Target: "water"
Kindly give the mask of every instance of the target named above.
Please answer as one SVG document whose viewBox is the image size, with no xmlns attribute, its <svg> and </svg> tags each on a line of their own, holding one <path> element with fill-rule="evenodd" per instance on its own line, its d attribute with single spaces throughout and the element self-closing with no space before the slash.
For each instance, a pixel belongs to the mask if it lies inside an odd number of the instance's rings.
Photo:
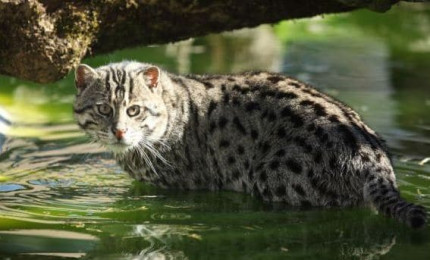
<svg viewBox="0 0 430 260">
<path fill-rule="evenodd" d="M 377 215 L 366 209 L 314 209 L 302 210 L 285 207 L 269 207 L 247 195 L 229 192 L 184 192 L 163 190 L 133 181 L 126 176 L 107 153 L 95 145 L 89 144 L 74 124 L 71 109 L 74 91 L 72 76 L 52 85 L 38 85 L 6 77 L 0 77 L 0 257 L 7 259 L 73 258 L 108 259 L 378 259 L 430 259 L 430 227 L 417 233 L 394 221 Z M 248 70 L 270 70 L 292 75 L 308 82 L 354 107 L 370 125 L 384 137 L 393 154 L 401 193 L 410 201 L 419 203 L 430 209 L 430 163 L 424 159 L 430 156 L 430 118 L 428 114 L 430 103 L 430 7 L 415 4 L 401 6 L 383 16 L 363 11 L 351 14 L 284 23 L 219 35 L 212 35 L 171 45 L 131 49 L 89 59 L 84 62 L 94 66 L 124 59 L 134 59 L 156 63 L 169 70 L 182 73 L 221 73 Z"/>
</svg>

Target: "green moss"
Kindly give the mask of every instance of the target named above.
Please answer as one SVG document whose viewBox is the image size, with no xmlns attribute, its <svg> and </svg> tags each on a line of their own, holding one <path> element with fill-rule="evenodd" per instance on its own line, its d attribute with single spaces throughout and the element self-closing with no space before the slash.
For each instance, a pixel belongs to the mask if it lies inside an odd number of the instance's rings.
<svg viewBox="0 0 430 260">
<path fill-rule="evenodd" d="M 97 18 L 98 16 L 96 11 L 89 10 L 83 9 L 78 9 L 75 7 L 69 5 L 60 12 L 59 12 L 57 21 L 55 27 L 57 31 L 58 36 L 62 38 L 72 39 L 76 40 L 76 38 L 92 38 L 97 31 L 99 27 Z"/>
</svg>

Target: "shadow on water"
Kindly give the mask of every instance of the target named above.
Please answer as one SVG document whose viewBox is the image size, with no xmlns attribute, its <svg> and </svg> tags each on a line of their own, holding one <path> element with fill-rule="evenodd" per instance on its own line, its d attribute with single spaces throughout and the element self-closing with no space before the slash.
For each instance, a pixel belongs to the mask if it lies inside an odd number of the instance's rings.
<svg viewBox="0 0 430 260">
<path fill-rule="evenodd" d="M 118 259 L 346 259 L 429 259 L 430 234 L 428 225 L 423 231 L 413 231 L 394 221 L 374 214 L 368 209 L 325 209 L 291 208 L 281 205 L 267 205 L 245 194 L 226 192 L 185 192 L 161 189 L 134 182 L 125 175 L 103 149 L 87 141 L 74 124 L 71 111 L 74 92 L 72 75 L 64 80 L 54 84 L 43 86 L 0 76 L 0 219 L 0 256 L 16 259 L 63 258 Z M 396 8 L 385 15 L 363 12 L 278 24 L 274 28 L 267 26 L 190 40 L 170 45 L 123 50 L 108 55 L 91 58 L 85 61 L 93 66 L 124 59 L 132 59 L 156 63 L 173 72 L 186 73 L 228 73 L 246 70 L 270 70 L 292 75 L 314 85 L 355 108 L 369 124 L 382 135 L 393 152 L 400 190 L 407 199 L 430 208 L 430 166 L 424 159 L 429 156 L 430 126 L 426 113 L 430 104 L 428 71 L 430 56 L 430 44 L 427 37 L 430 30 L 430 9 L 424 5 L 407 5 Z"/>
</svg>

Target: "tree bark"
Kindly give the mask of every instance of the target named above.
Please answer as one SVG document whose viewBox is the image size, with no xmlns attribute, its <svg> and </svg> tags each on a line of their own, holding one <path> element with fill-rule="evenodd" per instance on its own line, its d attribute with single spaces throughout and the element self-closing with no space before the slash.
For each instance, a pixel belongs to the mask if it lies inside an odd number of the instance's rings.
<svg viewBox="0 0 430 260">
<path fill-rule="evenodd" d="M 158 44 L 176 41 L 211 33 L 247 27 L 252 27 L 265 23 L 274 23 L 280 20 L 314 16 L 320 14 L 343 12 L 352 10 L 360 6 L 357 0 L 351 1 L 355 3 L 348 6 L 348 0 L 223 0 L 216 1 L 178 0 L 108 0 L 78 1 L 66 0 L 62 1 L 50 0 L 0 0 L 0 73 L 41 83 L 53 82 L 63 77 L 78 64 L 83 57 L 139 45 Z M 395 0 L 383 0 L 395 4 Z"/>
</svg>

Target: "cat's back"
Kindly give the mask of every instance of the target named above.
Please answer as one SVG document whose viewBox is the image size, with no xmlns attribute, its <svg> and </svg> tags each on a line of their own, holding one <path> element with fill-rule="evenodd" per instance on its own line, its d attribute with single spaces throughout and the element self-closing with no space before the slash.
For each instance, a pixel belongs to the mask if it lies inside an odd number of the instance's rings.
<svg viewBox="0 0 430 260">
<path fill-rule="evenodd" d="M 299 143 L 305 143 L 303 139 L 315 146 L 321 146 L 330 150 L 334 145 L 339 145 L 352 152 L 385 153 L 385 146 L 377 134 L 364 123 L 358 114 L 349 107 L 333 98 L 293 78 L 274 73 L 264 72 L 248 72 L 243 74 L 231 75 L 192 75 L 187 77 L 201 84 L 207 93 L 207 99 L 198 106 L 202 110 L 199 114 L 208 119 L 209 131 L 213 133 L 227 126 L 229 121 L 241 134 L 251 135 L 251 139 L 256 140 L 257 135 L 278 139 L 295 140 Z M 228 131 L 223 134 L 237 134 Z M 256 133 L 258 130 L 262 131 L 261 135 Z"/>
<path fill-rule="evenodd" d="M 215 76 L 189 76 L 190 79 L 196 81 L 198 92 L 204 90 L 207 94 L 205 101 L 199 104 L 201 118 L 199 128 L 201 135 L 206 141 L 210 154 L 209 158 L 216 158 L 208 164 L 215 164 L 214 173 L 227 169 L 240 172 L 247 172 L 249 183 L 255 183 L 264 195 L 264 186 L 276 191 L 277 182 L 299 183 L 304 189 L 315 190 L 325 182 L 332 188 L 320 188 L 324 191 L 333 189 L 342 194 L 345 183 L 356 188 L 356 192 L 353 196 L 359 197 L 361 193 L 361 178 L 365 178 L 366 173 L 377 167 L 382 168 L 392 176 L 392 168 L 383 143 L 373 130 L 368 127 L 352 109 L 340 102 L 295 79 L 278 74 L 265 72 L 252 72 L 237 75 Z M 232 186 L 237 190 L 239 182 Z M 351 201 L 350 198 L 338 201 Z M 226 172 L 227 177 L 233 174 Z"/>
</svg>

